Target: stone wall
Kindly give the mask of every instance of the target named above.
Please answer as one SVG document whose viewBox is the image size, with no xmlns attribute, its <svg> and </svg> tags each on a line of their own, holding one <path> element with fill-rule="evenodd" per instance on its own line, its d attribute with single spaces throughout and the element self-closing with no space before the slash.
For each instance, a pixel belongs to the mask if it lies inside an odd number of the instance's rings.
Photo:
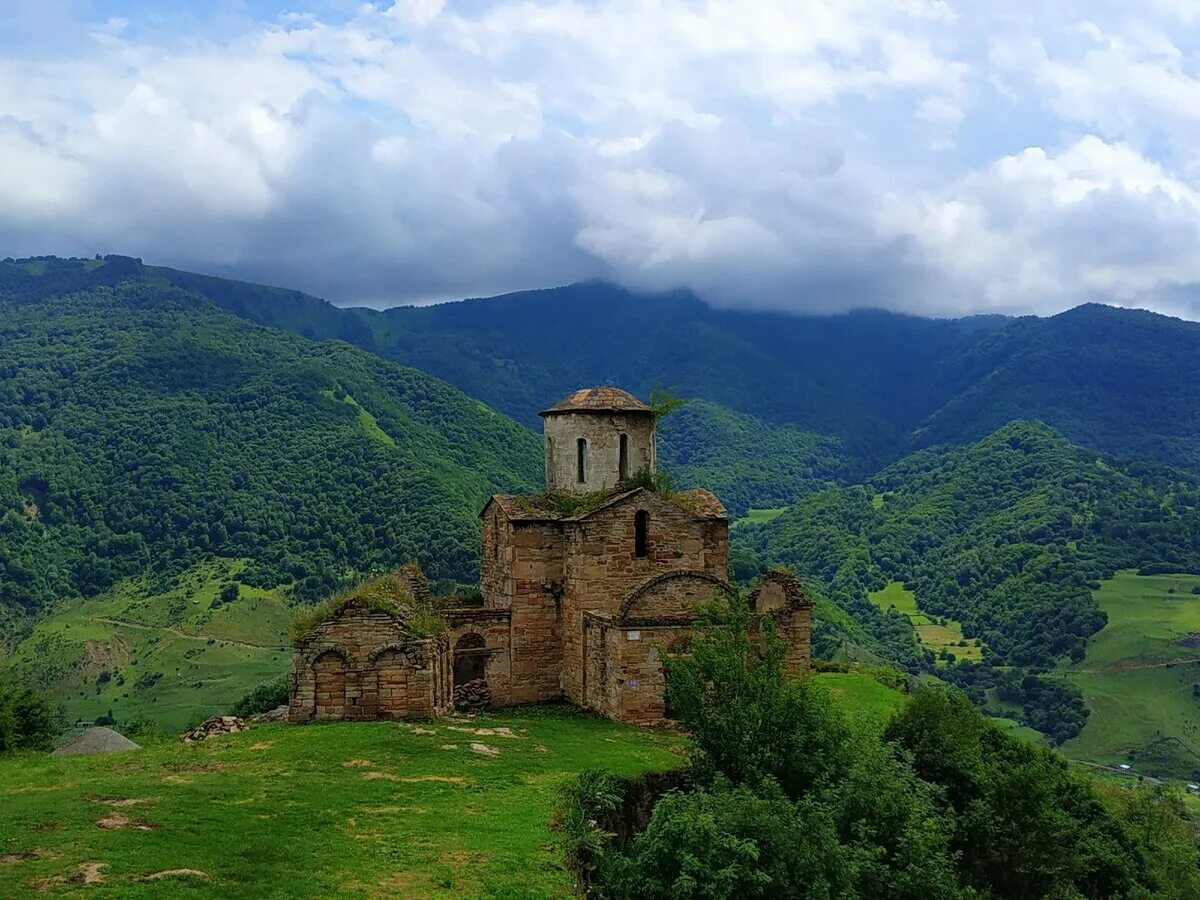
<svg viewBox="0 0 1200 900">
<path fill-rule="evenodd" d="M 511 607 L 515 586 L 512 568 L 513 555 L 512 536 L 512 525 L 494 502 L 483 518 L 480 565 L 480 587 L 486 607 L 507 609 Z"/>
<path fill-rule="evenodd" d="M 297 642 L 289 684 L 289 721 L 302 722 L 320 718 L 357 719 L 428 717 L 447 712 L 450 708 L 449 645 L 445 638 L 417 638 L 408 633 L 397 616 L 352 605 L 330 620 L 319 624 L 310 635 Z"/>
<path fill-rule="evenodd" d="M 789 647 L 785 656 L 784 665 L 787 674 L 794 677 L 811 668 L 812 664 L 811 627 L 812 606 L 805 606 L 782 615 L 775 614 L 776 626 L 781 636 L 788 641 Z"/>
<path fill-rule="evenodd" d="M 529 703 L 556 698 L 562 695 L 560 676 L 563 658 L 560 613 L 563 584 L 563 534 L 561 524 L 556 522 L 517 522 L 512 529 L 509 551 L 512 561 L 513 587 L 511 633 L 512 661 L 512 684 L 511 703 Z"/>
<path fill-rule="evenodd" d="M 617 625 L 607 616 L 589 614 L 585 620 L 585 641 L 587 648 L 584 683 L 588 706 L 611 718 L 632 724 L 651 725 L 666 722 L 665 699 L 665 677 L 659 646 L 669 651 L 690 639 L 691 627 L 686 625 L 631 628 Z"/>
<path fill-rule="evenodd" d="M 574 702 L 583 703 L 583 615 L 589 611 L 618 615 L 622 599 L 639 586 L 658 575 L 681 569 L 696 570 L 724 579 L 727 573 L 727 547 L 720 539 L 724 531 L 711 526 L 724 524 L 696 518 L 693 514 L 656 493 L 641 491 L 580 521 L 565 522 L 563 617 L 563 683 L 566 696 Z M 649 555 L 639 559 L 635 554 L 635 515 L 638 510 L 649 511 Z"/>
<path fill-rule="evenodd" d="M 594 411 L 585 413 L 562 412 L 545 415 L 543 427 L 545 438 L 545 477 L 547 490 L 553 493 L 583 494 L 615 488 L 620 480 L 619 463 L 620 434 L 627 436 L 628 478 L 642 469 L 654 470 L 657 466 L 653 416 L 647 413 L 598 413 Z M 579 483 L 577 475 L 577 442 L 580 437 L 587 442 L 585 481 Z"/>
<path fill-rule="evenodd" d="M 811 635 L 812 601 L 805 592 L 799 579 L 788 570 L 773 570 L 764 574 L 748 599 L 757 614 L 771 616 L 781 637 L 787 641 L 789 646 L 785 659 L 785 671 L 794 677 L 811 666 L 812 658 Z"/>
</svg>

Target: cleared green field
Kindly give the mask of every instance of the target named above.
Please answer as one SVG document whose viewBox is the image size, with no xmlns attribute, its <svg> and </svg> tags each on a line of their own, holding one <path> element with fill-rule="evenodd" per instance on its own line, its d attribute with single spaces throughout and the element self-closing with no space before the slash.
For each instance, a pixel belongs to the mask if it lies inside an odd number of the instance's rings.
<svg viewBox="0 0 1200 900">
<path fill-rule="evenodd" d="M 944 624 L 935 623 L 929 616 L 918 610 L 915 593 L 906 589 L 902 583 L 893 581 L 879 591 L 869 593 L 868 598 L 878 607 L 885 610 L 893 607 L 910 619 L 921 643 L 937 654 L 948 650 L 959 660 L 979 661 L 983 654 L 982 642 L 977 638 L 969 639 L 964 638 L 960 622 L 947 618 L 940 619 Z M 966 646 L 961 645 L 965 640 Z"/>
<path fill-rule="evenodd" d="M 189 746 L 164 738 L 150 740 L 141 751 L 93 757 L 63 757 L 26 753 L 0 758 L 0 890 L 5 898 L 77 890 L 96 897 L 159 897 L 173 893 L 207 897 L 562 897 L 574 895 L 571 878 L 564 870 L 549 820 L 559 785 L 584 768 L 597 766 L 625 775 L 683 765 L 681 734 L 628 727 L 563 706 L 543 706 L 476 717 L 417 723 L 331 723 L 305 726 L 267 725 Z M 849 714 L 880 722 L 904 699 L 864 675 L 817 675 Z"/>
<path fill-rule="evenodd" d="M 1200 582 L 1200 576 L 1139 576 L 1132 572 L 1122 572 L 1102 583 L 1095 597 L 1108 616 L 1108 625 L 1091 640 L 1084 661 L 1059 670 L 1081 688 L 1091 713 L 1082 733 L 1061 748 L 1069 757 L 1109 765 L 1130 763 L 1138 773 L 1192 780 L 1200 776 L 1200 653 L 1200 597 L 1191 592 Z"/>
<path fill-rule="evenodd" d="M 737 520 L 733 524 L 733 528 L 748 524 L 756 524 L 768 522 L 777 517 L 787 510 L 786 506 L 781 508 L 763 508 L 759 509 L 753 508 L 747 510 L 747 515 Z"/>
<path fill-rule="evenodd" d="M 830 691 L 837 705 L 844 710 L 851 723 L 864 729 L 881 732 L 891 718 L 903 705 L 906 696 L 862 674 L 826 672 L 816 676 L 818 682 Z"/>
<path fill-rule="evenodd" d="M 236 602 L 214 606 L 224 585 L 243 567 L 242 561 L 220 560 L 203 564 L 185 573 L 176 587 L 165 593 L 153 593 L 138 581 L 125 581 L 100 599 L 65 604 L 40 623 L 6 662 L 16 681 L 50 690 L 64 705 L 70 719 L 92 720 L 110 710 L 119 723 L 142 716 L 179 730 L 191 721 L 226 710 L 251 687 L 285 672 L 292 658 L 287 632 L 291 614 L 277 593 L 241 585 Z"/>
<path fill-rule="evenodd" d="M 195 896 L 294 897 L 300 896 L 549 897 L 569 895 L 571 883 L 554 850 L 549 820 L 557 786 L 582 768 L 600 765 L 622 774 L 681 765 L 678 735 L 636 729 L 552 706 L 452 723 L 338 723 L 310 726 L 269 725 L 187 747 L 171 739 L 152 742 L 140 751 L 96 757 L 64 757 L 26 754 L 0 761 L 0 879 L 5 897 L 29 896 L 47 888 L 66 891 L 90 872 L 102 880 L 86 888 L 91 897 L 159 897 L 179 890 Z M 496 735 L 495 727 L 509 728 L 513 736 Z"/>
</svg>

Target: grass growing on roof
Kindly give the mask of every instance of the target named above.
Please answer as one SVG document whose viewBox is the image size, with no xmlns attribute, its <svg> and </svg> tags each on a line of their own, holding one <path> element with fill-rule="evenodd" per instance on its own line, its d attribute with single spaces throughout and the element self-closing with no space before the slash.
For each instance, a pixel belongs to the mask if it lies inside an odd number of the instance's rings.
<svg viewBox="0 0 1200 900">
<path fill-rule="evenodd" d="M 370 610 L 404 616 L 410 631 L 416 636 L 431 636 L 445 632 L 445 624 L 432 608 L 418 608 L 406 585 L 393 572 L 367 579 L 358 585 L 302 610 L 294 618 L 290 632 L 293 641 L 306 637 L 321 624 L 335 617 L 352 603 Z"/>
</svg>

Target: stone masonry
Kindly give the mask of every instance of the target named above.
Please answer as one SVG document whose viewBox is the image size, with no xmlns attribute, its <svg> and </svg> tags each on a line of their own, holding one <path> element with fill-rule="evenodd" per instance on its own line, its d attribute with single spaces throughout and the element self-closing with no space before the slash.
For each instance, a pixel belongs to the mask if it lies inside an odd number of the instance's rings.
<svg viewBox="0 0 1200 900">
<path fill-rule="evenodd" d="M 454 694 L 488 697 L 497 707 L 562 698 L 622 721 L 651 725 L 669 719 L 661 652 L 686 652 L 698 605 L 721 596 L 736 597 L 728 578 L 728 517 L 718 498 L 703 488 L 663 495 L 638 484 L 656 465 L 654 416 L 649 408 L 622 390 L 607 387 L 579 390 L 544 412 L 547 493 L 536 495 L 494 495 L 482 511 L 481 603 L 438 609 L 448 628 L 443 637 L 416 639 L 401 609 L 394 614 L 348 606 L 298 644 L 292 675 L 290 720 L 434 716 L 450 710 Z M 794 675 L 811 663 L 811 603 L 794 575 L 770 571 L 748 597 L 755 611 L 773 618 L 778 633 L 788 641 L 787 669 Z M 411 567 L 396 575 L 410 580 L 410 594 L 428 596 L 423 576 Z"/>
</svg>

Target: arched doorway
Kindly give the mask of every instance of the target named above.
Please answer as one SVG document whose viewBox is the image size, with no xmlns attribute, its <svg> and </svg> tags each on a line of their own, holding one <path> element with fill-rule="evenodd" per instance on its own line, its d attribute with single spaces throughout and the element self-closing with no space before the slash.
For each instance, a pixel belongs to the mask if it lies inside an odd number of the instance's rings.
<svg viewBox="0 0 1200 900">
<path fill-rule="evenodd" d="M 340 719 L 345 717 L 346 707 L 346 685 L 349 669 L 348 663 L 344 656 L 335 650 L 326 650 L 313 663 L 315 698 L 314 717 L 320 719 Z"/>
</svg>

